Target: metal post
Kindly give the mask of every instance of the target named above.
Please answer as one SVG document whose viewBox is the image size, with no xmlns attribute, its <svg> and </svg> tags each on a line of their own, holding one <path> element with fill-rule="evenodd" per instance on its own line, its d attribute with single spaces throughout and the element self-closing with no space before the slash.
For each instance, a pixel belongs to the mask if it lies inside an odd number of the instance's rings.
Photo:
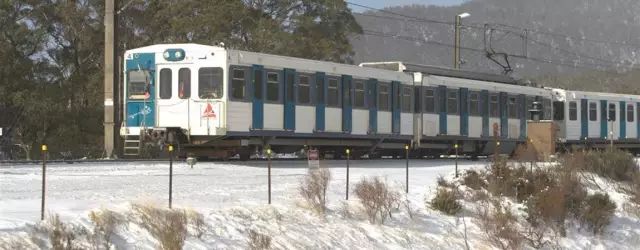
<svg viewBox="0 0 640 250">
<path fill-rule="evenodd" d="M 458 147 L 459 147 L 457 143 L 454 145 L 455 151 L 455 176 L 457 179 L 458 175 Z"/>
<path fill-rule="evenodd" d="M 271 204 L 271 149 L 267 149 L 268 168 L 268 204 Z"/>
<path fill-rule="evenodd" d="M 349 175 L 350 151 L 349 149 L 346 149 L 347 158 L 346 163 L 346 200 L 350 199 L 349 198 Z"/>
<path fill-rule="evenodd" d="M 172 206 L 172 181 L 173 169 L 172 165 L 173 159 L 173 145 L 169 145 L 168 147 L 169 153 L 169 164 L 170 168 L 169 179 L 169 207 L 171 210 Z"/>
<path fill-rule="evenodd" d="M 115 6 L 115 0 L 105 0 L 105 9 L 104 24 L 105 28 L 104 55 L 104 152 L 106 158 L 111 158 L 113 155 L 115 137 L 114 135 L 115 131 L 114 122 L 114 87 L 115 83 L 114 79 L 115 32 L 114 34 Z"/>
<path fill-rule="evenodd" d="M 409 189 L 409 145 L 405 145 L 405 150 L 406 168 L 406 193 L 408 193 Z"/>
<path fill-rule="evenodd" d="M 41 205 L 41 220 L 44 220 L 45 202 L 45 197 L 46 177 L 46 167 L 47 149 L 48 151 L 47 145 L 43 144 L 41 147 L 42 155 L 42 184 Z"/>
</svg>

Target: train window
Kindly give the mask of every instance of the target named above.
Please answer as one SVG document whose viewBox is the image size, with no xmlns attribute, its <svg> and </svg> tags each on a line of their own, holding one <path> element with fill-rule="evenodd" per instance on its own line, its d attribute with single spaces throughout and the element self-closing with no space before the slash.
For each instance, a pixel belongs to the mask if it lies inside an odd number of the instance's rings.
<svg viewBox="0 0 640 250">
<path fill-rule="evenodd" d="M 428 89 L 425 89 L 425 98 L 424 100 L 425 104 L 425 108 L 424 112 L 429 113 L 435 113 L 435 90 L 430 88 L 426 88 Z"/>
<path fill-rule="evenodd" d="M 279 100 L 279 74 L 276 72 L 267 72 L 267 76 L 266 95 L 266 101 L 274 102 L 278 102 Z"/>
<path fill-rule="evenodd" d="M 144 96 L 148 90 L 148 83 L 147 85 L 148 80 L 147 78 L 148 72 L 140 71 L 129 71 L 128 74 L 128 90 L 127 90 L 129 98 L 134 99 L 144 99 Z"/>
<path fill-rule="evenodd" d="M 412 88 L 408 86 L 404 87 L 403 86 L 402 97 L 402 112 L 408 113 L 412 112 L 412 103 L 411 98 L 412 92 Z"/>
<path fill-rule="evenodd" d="M 215 99 L 222 98 L 223 80 L 223 72 L 222 68 L 216 67 L 206 67 L 199 69 L 198 90 L 200 99 Z"/>
<path fill-rule="evenodd" d="M 458 92 L 457 90 L 453 90 L 449 89 L 451 90 L 447 90 L 447 113 L 450 114 L 458 114 Z"/>
<path fill-rule="evenodd" d="M 254 70 L 254 79 L 253 83 L 254 99 L 258 100 L 262 100 L 263 98 L 263 72 L 261 69 L 258 69 Z"/>
<path fill-rule="evenodd" d="M 231 90 L 231 97 L 234 99 L 242 100 L 245 96 L 245 77 L 246 79 L 245 71 L 244 69 L 236 68 L 237 69 L 233 69 L 232 75 Z"/>
<path fill-rule="evenodd" d="M 578 120 L 577 119 L 577 103 L 575 101 L 571 101 L 570 103 L 569 101 L 569 120 L 574 121 Z"/>
<path fill-rule="evenodd" d="M 286 98 L 287 102 L 294 102 L 295 96 L 295 73 L 285 74 L 286 93 Z"/>
<path fill-rule="evenodd" d="M 160 70 L 159 89 L 159 98 L 162 99 L 170 99 L 172 94 L 171 92 L 172 84 L 172 71 L 169 69 L 165 68 Z"/>
<path fill-rule="evenodd" d="M 384 111 L 388 111 L 390 110 L 389 99 L 389 88 L 390 88 L 388 83 L 380 83 L 378 87 L 379 88 L 378 97 L 379 110 Z"/>
<path fill-rule="evenodd" d="M 362 80 L 354 80 L 354 108 L 366 108 L 365 105 L 365 94 L 364 81 Z"/>
<path fill-rule="evenodd" d="M 546 98 L 542 100 L 543 112 L 543 119 L 546 120 L 551 120 L 552 116 L 552 104 L 551 99 Z"/>
<path fill-rule="evenodd" d="M 300 75 L 298 79 L 299 79 L 298 86 L 298 103 L 301 104 L 309 104 L 310 102 L 310 77 L 306 75 Z"/>
<path fill-rule="evenodd" d="M 480 115 L 480 96 L 478 92 L 471 92 L 469 96 L 469 114 L 472 115 L 476 115 L 474 116 Z"/>
<path fill-rule="evenodd" d="M 564 120 L 564 102 L 558 101 L 554 101 L 553 104 L 553 111 L 554 109 L 553 119 L 557 121 L 561 121 Z"/>
<path fill-rule="evenodd" d="M 338 83 L 338 79 L 336 78 L 329 78 L 328 82 L 327 91 L 327 106 L 334 107 L 339 107 L 339 96 Z"/>
<path fill-rule="evenodd" d="M 178 74 L 178 95 L 180 99 L 187 99 L 190 97 L 191 89 L 191 72 L 189 68 L 180 68 Z"/>
<path fill-rule="evenodd" d="M 632 104 L 628 104 L 627 107 L 627 122 L 634 122 L 634 109 Z"/>
<path fill-rule="evenodd" d="M 597 103 L 595 102 L 590 102 L 589 105 L 589 120 L 592 121 L 597 121 Z"/>
<path fill-rule="evenodd" d="M 499 117 L 499 99 L 498 94 L 491 94 L 490 97 L 490 107 L 489 105 L 490 111 L 490 116 L 493 117 Z"/>
<path fill-rule="evenodd" d="M 321 81 L 317 81 L 316 84 L 316 91 L 317 95 L 316 98 L 316 103 L 321 103 L 326 104 L 325 99 L 325 80 L 324 75 L 322 78 L 318 78 L 318 80 L 323 80 Z"/>
<path fill-rule="evenodd" d="M 511 97 L 508 98 L 508 117 L 511 118 L 518 118 L 517 113 L 518 113 L 517 106 L 517 102 L 516 97 L 511 96 Z"/>
<path fill-rule="evenodd" d="M 608 107 L 608 121 L 616 121 L 616 105 L 614 103 L 610 103 Z"/>
</svg>

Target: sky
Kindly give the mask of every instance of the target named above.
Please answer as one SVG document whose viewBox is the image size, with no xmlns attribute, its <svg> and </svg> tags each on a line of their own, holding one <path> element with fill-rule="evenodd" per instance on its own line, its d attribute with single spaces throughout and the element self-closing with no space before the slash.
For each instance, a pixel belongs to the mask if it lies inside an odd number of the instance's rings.
<svg viewBox="0 0 640 250">
<path fill-rule="evenodd" d="M 447 6 L 461 4 L 467 0 L 347 0 L 347 2 L 351 2 L 357 4 L 363 5 L 379 9 L 386 7 L 408 5 L 415 4 L 430 5 L 434 5 Z M 361 12 L 367 9 L 355 6 L 354 6 L 350 6 L 354 12 Z"/>
</svg>

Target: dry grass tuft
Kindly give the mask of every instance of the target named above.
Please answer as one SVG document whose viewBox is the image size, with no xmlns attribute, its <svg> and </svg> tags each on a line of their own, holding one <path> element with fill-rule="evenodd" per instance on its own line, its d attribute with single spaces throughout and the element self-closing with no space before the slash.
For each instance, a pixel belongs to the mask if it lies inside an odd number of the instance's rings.
<svg viewBox="0 0 640 250">
<path fill-rule="evenodd" d="M 90 212 L 89 219 L 94 223 L 94 227 L 92 241 L 93 245 L 96 249 L 100 249 L 101 246 L 105 249 L 111 249 L 111 246 L 113 246 L 112 240 L 112 236 L 115 232 L 119 226 L 126 226 L 125 220 L 124 216 L 118 214 L 110 210 L 102 209 L 104 210 Z"/>
<path fill-rule="evenodd" d="M 262 234 L 254 230 L 250 230 L 248 236 L 248 248 L 252 250 L 264 250 L 271 249 L 271 245 L 272 239 L 271 237 L 265 234 Z"/>
<path fill-rule="evenodd" d="M 329 183 L 331 176 L 331 174 L 329 170 L 325 168 L 318 169 L 310 169 L 308 173 L 303 180 L 299 188 L 299 192 L 309 205 L 318 213 L 323 214 L 326 212 L 326 193 Z"/>
<path fill-rule="evenodd" d="M 132 209 L 139 217 L 141 221 L 141 226 L 148 230 L 160 243 L 160 248 L 166 250 L 181 250 L 187 237 L 187 225 L 188 219 L 184 210 L 177 209 L 177 210 L 162 209 L 151 205 L 133 204 Z"/>
<path fill-rule="evenodd" d="M 376 177 L 371 180 L 363 179 L 358 183 L 357 182 L 354 192 L 359 199 L 371 224 L 378 222 L 383 224 L 387 216 L 391 219 L 391 212 L 393 208 L 397 208 L 400 203 L 400 193 L 393 191 L 378 177 Z"/>
</svg>

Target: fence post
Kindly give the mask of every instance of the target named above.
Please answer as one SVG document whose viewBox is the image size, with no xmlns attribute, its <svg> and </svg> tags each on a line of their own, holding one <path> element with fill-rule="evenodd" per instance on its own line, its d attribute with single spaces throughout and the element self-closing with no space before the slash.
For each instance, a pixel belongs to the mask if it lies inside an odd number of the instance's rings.
<svg viewBox="0 0 640 250">
<path fill-rule="evenodd" d="M 405 145 L 405 150 L 406 168 L 406 193 L 408 193 L 409 189 L 409 145 Z"/>
<path fill-rule="evenodd" d="M 346 200 L 350 199 L 349 198 L 349 173 L 350 153 L 350 149 L 346 149 L 347 158 L 346 165 Z"/>
<path fill-rule="evenodd" d="M 459 146 L 456 142 L 456 144 L 454 144 L 455 152 L 455 177 L 458 178 L 458 150 Z"/>
<path fill-rule="evenodd" d="M 271 151 L 272 153 L 271 149 L 267 149 L 268 168 L 268 204 L 271 204 Z"/>
<path fill-rule="evenodd" d="M 47 154 L 48 148 L 46 144 L 41 145 L 42 159 L 42 184 L 41 205 L 41 220 L 44 220 L 45 202 L 45 196 L 46 190 L 45 192 L 46 186 L 46 166 Z"/>
<path fill-rule="evenodd" d="M 169 164 L 170 170 L 169 177 L 169 209 L 173 208 L 172 207 L 172 181 L 173 169 L 172 165 L 173 159 L 173 145 L 169 145 L 168 147 L 169 155 Z"/>
</svg>

